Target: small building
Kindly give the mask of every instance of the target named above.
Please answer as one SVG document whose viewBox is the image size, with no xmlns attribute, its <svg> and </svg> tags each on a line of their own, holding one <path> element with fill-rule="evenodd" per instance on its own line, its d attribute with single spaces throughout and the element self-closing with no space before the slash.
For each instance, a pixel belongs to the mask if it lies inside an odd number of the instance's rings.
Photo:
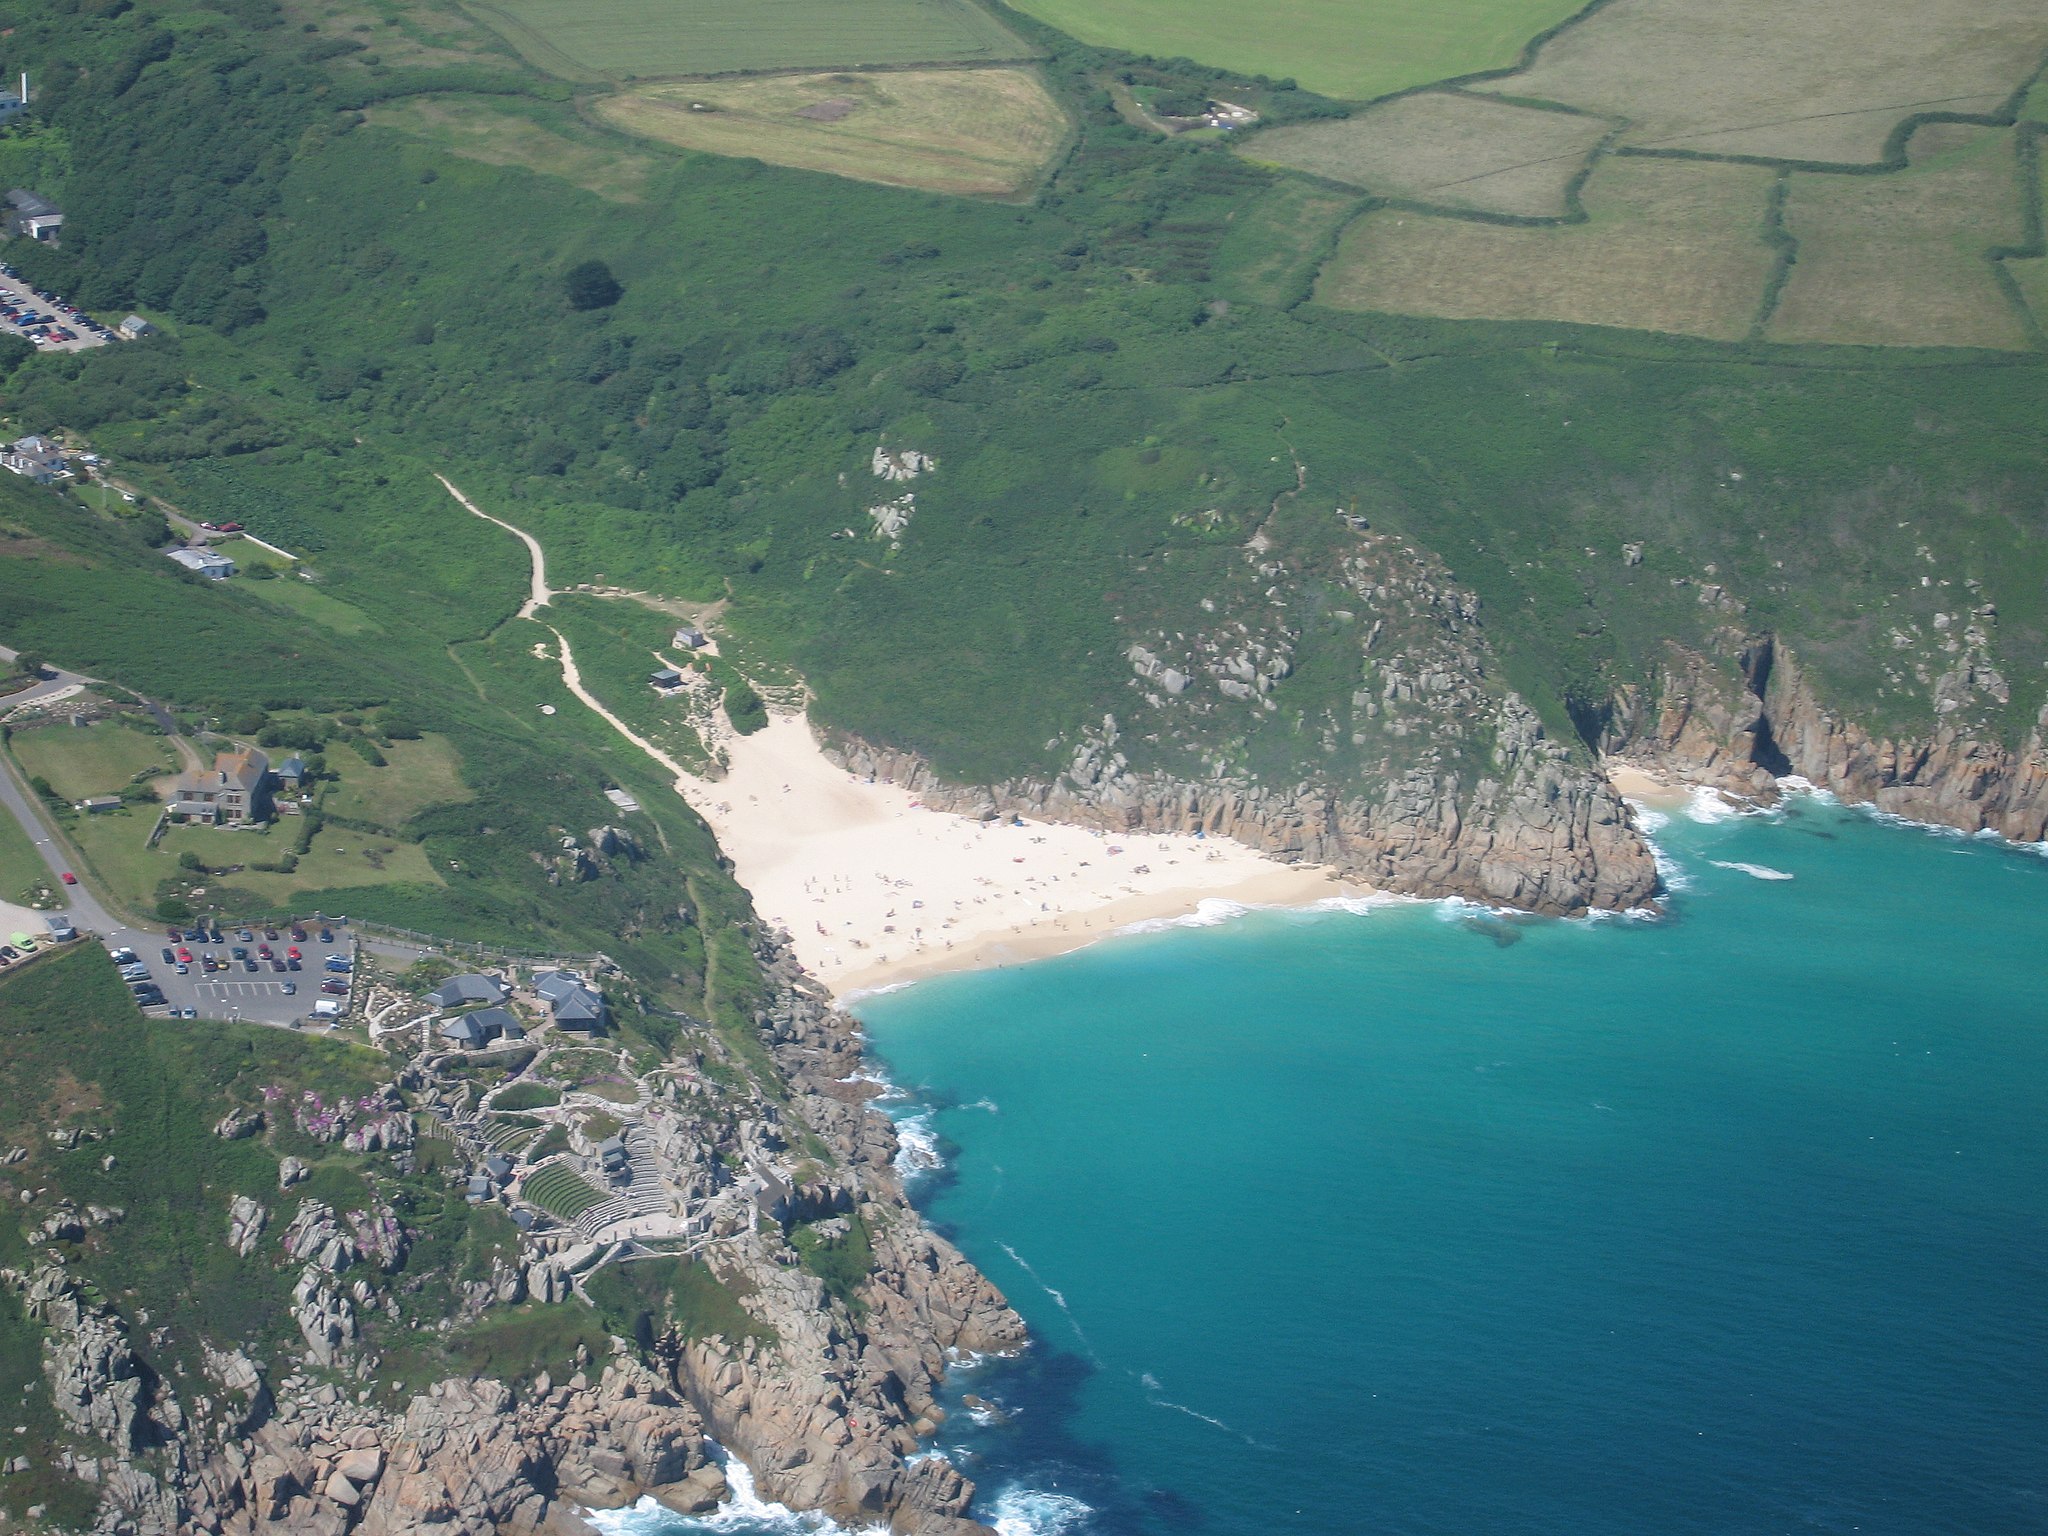
<svg viewBox="0 0 2048 1536">
<path fill-rule="evenodd" d="M 71 477 L 60 446 L 48 438 L 38 434 L 30 434 L 0 450 L 0 466 L 41 484 L 50 484 Z"/>
<path fill-rule="evenodd" d="M 680 687 L 683 680 L 681 672 L 677 668 L 667 667 L 651 672 L 649 678 L 650 685 L 658 689 L 672 689 Z"/>
<path fill-rule="evenodd" d="M 266 755 L 254 747 L 217 755 L 212 769 L 194 770 L 177 776 L 167 806 L 167 814 L 180 821 L 236 826 L 250 825 L 265 820 L 268 806 L 267 786 L 269 767 Z"/>
<path fill-rule="evenodd" d="M 428 995 L 428 1000 L 440 1008 L 449 1008 L 471 1004 L 497 1005 L 503 1002 L 508 995 L 505 987 L 493 977 L 470 973 L 451 977 Z"/>
<path fill-rule="evenodd" d="M 534 991 L 543 1001 L 551 1006 L 580 989 L 583 984 L 577 973 L 564 970 L 538 972 L 534 981 Z"/>
<path fill-rule="evenodd" d="M 535 980 L 535 991 L 549 1007 L 552 1018 L 557 1027 L 588 1033 L 599 1033 L 608 1022 L 608 1008 L 602 996 L 574 973 L 566 971 L 542 972 Z"/>
<path fill-rule="evenodd" d="M 630 1167 L 629 1155 L 621 1137 L 614 1136 L 601 1143 L 598 1149 L 599 1160 L 606 1176 L 616 1178 L 627 1172 Z"/>
<path fill-rule="evenodd" d="M 9 123 L 26 110 L 26 104 L 18 93 L 11 91 L 0 91 L 0 127 Z"/>
<path fill-rule="evenodd" d="M 189 570 L 208 580 L 224 580 L 236 574 L 237 568 L 234 561 L 209 549 L 185 547 L 166 550 L 167 557 Z"/>
<path fill-rule="evenodd" d="M 64 214 L 54 203 L 30 191 L 17 188 L 6 193 L 6 201 L 12 211 L 7 218 L 8 234 L 54 244 L 64 221 Z"/>
<path fill-rule="evenodd" d="M 438 1032 L 444 1041 L 459 1049 L 478 1049 L 486 1042 L 482 1028 L 475 1023 L 473 1015 L 466 1015 L 445 1021 L 440 1026 Z"/>
<path fill-rule="evenodd" d="M 706 633 L 700 628 L 694 625 L 684 625 L 674 630 L 673 643 L 678 649 L 699 650 L 705 648 L 709 642 Z"/>
<path fill-rule="evenodd" d="M 477 1204 L 489 1202 L 494 1196 L 495 1191 L 491 1179 L 486 1175 L 480 1173 L 469 1176 L 467 1187 L 467 1203 Z"/>
<path fill-rule="evenodd" d="M 79 808 L 88 814 L 94 814 L 116 810 L 121 807 L 123 801 L 117 796 L 109 795 L 89 796 L 79 803 Z"/>
<path fill-rule="evenodd" d="M 279 786 L 296 793 L 301 789 L 306 773 L 306 766 L 303 759 L 296 755 L 288 757 L 274 767 L 273 772 Z"/>
<path fill-rule="evenodd" d="M 58 913 L 46 915 L 45 921 L 51 940 L 55 942 L 68 942 L 76 938 L 76 930 L 67 914 Z"/>
<path fill-rule="evenodd" d="M 135 340 L 156 333 L 157 329 L 152 323 L 137 315 L 130 314 L 121 321 L 117 327 L 118 332 L 126 339 Z"/>
<path fill-rule="evenodd" d="M 494 1152 L 486 1156 L 483 1162 L 483 1170 L 493 1182 L 502 1185 L 510 1182 L 514 1168 L 512 1161 L 501 1153 Z"/>
</svg>

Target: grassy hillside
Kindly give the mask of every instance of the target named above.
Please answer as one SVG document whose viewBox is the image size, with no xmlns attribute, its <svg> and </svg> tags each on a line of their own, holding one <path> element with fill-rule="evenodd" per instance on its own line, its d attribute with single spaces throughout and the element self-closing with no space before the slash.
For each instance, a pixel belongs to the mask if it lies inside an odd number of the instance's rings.
<svg viewBox="0 0 2048 1536">
<path fill-rule="evenodd" d="M 441 891 L 386 896 L 383 911 L 587 936 L 643 907 L 532 886 L 541 824 L 504 839 L 508 808 L 568 796 L 573 824 L 609 819 L 597 783 L 645 784 L 644 769 L 566 703 L 528 625 L 505 624 L 523 580 L 517 547 L 442 494 L 434 470 L 543 538 L 554 577 L 729 604 L 722 622 L 748 668 L 807 678 L 826 722 L 922 749 L 965 777 L 1048 768 L 1105 715 L 1137 709 L 1127 649 L 1144 634 L 1197 631 L 1258 531 L 1307 570 L 1342 557 L 1340 510 L 1421 541 L 1471 590 L 1517 685 L 1566 733 L 1571 711 L 1651 674 L 1670 639 L 1706 645 L 1723 629 L 1772 628 L 1810 657 L 1833 696 L 1879 725 L 1927 729 L 1932 688 L 1884 660 L 1889 630 L 1932 627 L 1972 581 L 1998 609 L 1996 659 L 2012 689 L 1986 728 L 2017 736 L 2039 708 L 2047 657 L 2037 356 L 1697 344 L 1573 326 L 1427 323 L 1305 304 L 1306 278 L 1353 202 L 1299 189 L 1211 144 L 1161 140 L 1118 116 L 1093 51 L 1062 44 L 1045 67 L 1081 138 L 1034 207 L 982 205 L 692 155 L 656 166 L 630 204 L 336 113 L 283 36 L 220 28 L 186 33 L 118 99 L 87 78 L 51 111 L 81 168 L 134 147 L 107 127 L 202 91 L 231 46 L 279 85 L 292 149 L 277 159 L 260 257 L 231 277 L 260 315 L 79 362 L 35 359 L 7 383 L 7 407 L 22 425 L 78 427 L 179 506 L 233 516 L 308 558 L 323 596 L 377 628 L 358 631 L 231 590 L 201 595 L 166 574 L 135 589 L 234 633 L 190 659 L 133 643 L 121 667 L 188 698 L 320 692 L 325 703 L 415 694 L 458 750 L 474 800 L 413 819 L 431 857 L 475 872 Z M 1132 730 L 1124 748 L 1138 764 L 1196 772 L 1218 752 L 1274 775 L 1348 771 L 1348 747 L 1314 745 L 1362 682 L 1332 661 L 1282 682 L 1261 717 L 1205 740 Z M 84 617 L 98 577 L 72 566 L 51 582 L 16 582 L 7 620 L 53 654 L 103 665 L 115 643 Z M 81 291 L 136 294 L 126 213 L 87 198 L 69 251 L 36 256 Z M 575 309 L 564 276 L 594 258 L 618 278 L 617 303 Z M 909 484 L 874 477 L 876 446 L 935 454 L 939 468 Z M 675 847 L 709 848 L 668 796 L 648 792 Z M 110 57 L 149 24 L 139 11 L 99 24 Z M 386 68 L 380 90 L 426 89 L 441 75 Z M 909 493 L 904 525 L 881 537 L 877 509 Z M 1757 182 L 1760 221 L 1769 170 L 1710 166 Z M 670 938 L 694 974 L 697 938 Z M 1653 293 L 1642 261 L 1617 276 Z"/>
</svg>

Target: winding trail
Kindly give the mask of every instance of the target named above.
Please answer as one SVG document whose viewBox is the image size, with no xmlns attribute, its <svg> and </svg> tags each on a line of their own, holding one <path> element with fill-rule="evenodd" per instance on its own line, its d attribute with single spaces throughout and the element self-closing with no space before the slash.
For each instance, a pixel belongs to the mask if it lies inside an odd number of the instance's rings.
<svg viewBox="0 0 2048 1536">
<path fill-rule="evenodd" d="M 584 685 L 570 645 L 559 629 L 546 625 L 557 641 L 559 662 L 564 684 L 575 697 L 645 755 L 674 776 L 672 786 L 678 795 L 685 795 L 684 784 L 692 777 L 677 761 L 637 733 L 599 701 Z M 547 584 L 544 552 L 538 540 L 524 530 L 477 507 L 445 475 L 434 476 L 457 502 L 474 515 L 513 534 L 526 545 L 531 561 L 530 595 L 515 616 L 535 620 L 537 609 L 548 606 L 554 593 Z"/>
</svg>

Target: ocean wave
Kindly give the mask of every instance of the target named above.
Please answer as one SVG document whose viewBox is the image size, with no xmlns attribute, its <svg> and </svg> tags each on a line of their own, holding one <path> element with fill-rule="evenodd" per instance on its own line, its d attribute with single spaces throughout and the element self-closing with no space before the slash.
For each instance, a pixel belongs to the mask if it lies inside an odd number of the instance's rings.
<svg viewBox="0 0 2048 1536">
<path fill-rule="evenodd" d="M 1661 831 L 1670 824 L 1670 815 L 1666 812 L 1652 807 L 1640 800 L 1625 797 L 1625 802 L 1634 816 L 1637 830 L 1647 837 Z"/>
<path fill-rule="evenodd" d="M 1236 1437 L 1255 1449 L 1277 1454 L 1274 1447 L 1268 1446 L 1223 1420 L 1166 1397 L 1162 1385 L 1151 1372 L 1141 1373 L 1139 1379 L 1146 1392 L 1146 1400 L 1153 1406 L 1177 1412 Z"/>
<path fill-rule="evenodd" d="M 713 1444 L 731 1488 L 728 1500 L 712 1513 L 699 1516 L 680 1515 L 647 1496 L 627 1508 L 607 1511 L 586 1510 L 582 1518 L 605 1536 L 692 1536 L 696 1533 L 727 1533 L 731 1536 L 887 1536 L 887 1524 L 858 1527 L 844 1527 L 819 1511 L 799 1512 L 759 1497 L 750 1467 Z"/>
<path fill-rule="evenodd" d="M 1789 881 L 1795 878 L 1793 874 L 1765 866 L 1737 861 L 1709 860 L 1716 867 L 1741 872 L 1759 880 L 1770 881 Z"/>
<path fill-rule="evenodd" d="M 931 1111 L 927 1109 L 895 1120 L 894 1127 L 898 1140 L 898 1149 L 892 1164 L 901 1180 L 907 1185 L 916 1179 L 930 1174 L 944 1167 L 944 1159 L 940 1151 Z"/>
<path fill-rule="evenodd" d="M 1692 790 L 1685 807 L 1685 815 L 1694 822 L 1709 825 L 1724 822 L 1750 813 L 1749 809 L 1737 803 L 1718 789 L 1699 785 Z"/>
<path fill-rule="evenodd" d="M 1013 1486 L 1002 1490 L 991 1500 L 986 1519 L 999 1536 L 1066 1536 L 1077 1529 L 1093 1511 L 1092 1506 L 1077 1498 L 1062 1494 Z"/>
<path fill-rule="evenodd" d="M 1130 935 L 1169 931 L 1174 929 L 1215 927 L 1241 917 L 1256 909 L 1251 905 L 1221 898 L 1205 898 L 1198 902 L 1193 912 L 1177 916 L 1139 920 L 1116 929 L 1117 934 Z"/>
<path fill-rule="evenodd" d="M 1041 1289 L 1055 1304 L 1065 1317 L 1075 1336 L 1091 1359 L 1100 1365 L 1100 1359 L 1069 1305 L 1064 1293 L 1047 1282 L 1016 1250 L 1006 1243 L 999 1243 L 1000 1247 Z"/>
<path fill-rule="evenodd" d="M 1409 905 L 1428 900 L 1394 893 L 1375 892 L 1360 896 L 1331 896 L 1303 904 L 1249 904 L 1224 898 L 1203 898 L 1192 912 L 1176 916 L 1140 920 L 1114 930 L 1120 936 L 1219 926 L 1260 911 L 1292 915 L 1317 915 L 1339 912 L 1362 916 L 1390 906 Z"/>
</svg>

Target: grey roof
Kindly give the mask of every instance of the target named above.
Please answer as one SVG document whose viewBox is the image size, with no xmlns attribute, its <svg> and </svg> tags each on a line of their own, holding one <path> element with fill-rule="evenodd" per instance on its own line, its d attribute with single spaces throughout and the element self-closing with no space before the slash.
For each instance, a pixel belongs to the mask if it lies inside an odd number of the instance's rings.
<svg viewBox="0 0 2048 1536">
<path fill-rule="evenodd" d="M 468 1182 L 468 1196 L 474 1200 L 488 1199 L 493 1192 L 492 1182 L 486 1175 L 479 1174 L 470 1176 Z"/>
<path fill-rule="evenodd" d="M 56 204 L 41 196 L 25 189 L 16 188 L 6 194 L 6 201 L 19 213 L 26 216 L 46 216 L 60 213 Z"/>
<path fill-rule="evenodd" d="M 485 1031 L 477 1025 L 473 1016 L 465 1016 L 445 1021 L 438 1032 L 445 1038 L 466 1045 L 479 1045 L 486 1039 Z"/>
<path fill-rule="evenodd" d="M 514 1032 L 522 1033 L 515 1017 L 503 1008 L 494 1006 L 485 1008 L 464 1016 L 466 1020 L 479 1028 L 488 1038 L 495 1038 Z"/>
<path fill-rule="evenodd" d="M 472 973 L 450 977 L 429 995 L 429 1000 L 444 1008 L 466 1003 L 498 1004 L 508 995 L 502 984 L 490 977 Z"/>
<path fill-rule="evenodd" d="M 627 1157 L 627 1151 L 620 1136 L 613 1136 L 600 1144 L 598 1151 L 601 1158 L 608 1162 L 615 1158 L 623 1159 Z"/>
<path fill-rule="evenodd" d="M 680 682 L 682 674 L 676 668 L 664 668 L 651 672 L 649 681 L 663 685 L 672 685 Z"/>
<path fill-rule="evenodd" d="M 534 990 L 544 1000 L 552 1004 L 582 988 L 581 978 L 572 972 L 557 970 L 542 973 L 537 976 L 534 983 Z"/>
<path fill-rule="evenodd" d="M 292 755 L 283 760 L 274 771 L 281 777 L 299 778 L 305 774 L 305 763 L 298 755 Z"/>
<path fill-rule="evenodd" d="M 580 988 L 553 1005 L 553 1018 L 558 1023 L 603 1022 L 606 1016 L 606 1005 L 601 997 L 585 989 Z"/>
<path fill-rule="evenodd" d="M 510 1176 L 514 1166 L 510 1159 L 498 1152 L 486 1156 L 483 1163 L 484 1170 L 494 1179 L 502 1182 Z"/>
</svg>

